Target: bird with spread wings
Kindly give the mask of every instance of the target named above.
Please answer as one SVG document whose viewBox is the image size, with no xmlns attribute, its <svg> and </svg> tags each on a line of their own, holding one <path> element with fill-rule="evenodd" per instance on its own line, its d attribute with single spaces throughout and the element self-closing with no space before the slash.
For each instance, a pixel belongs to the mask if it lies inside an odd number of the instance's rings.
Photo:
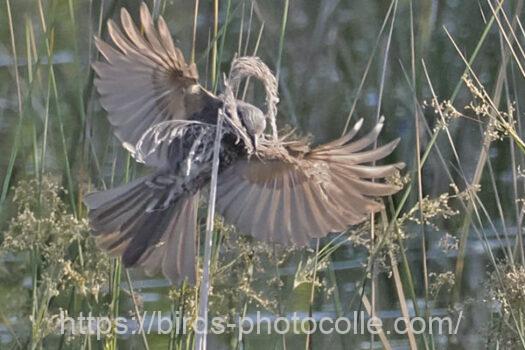
<svg viewBox="0 0 525 350">
<path fill-rule="evenodd" d="M 210 181 L 215 137 L 220 113 L 226 117 L 220 143 L 216 210 L 241 232 L 265 241 L 286 244 L 307 245 L 311 239 L 323 237 L 332 232 L 342 232 L 352 225 L 362 222 L 369 214 L 381 210 L 384 205 L 376 198 L 396 193 L 401 188 L 381 180 L 396 173 L 404 164 L 374 165 L 395 150 L 398 140 L 372 149 L 383 126 L 383 119 L 365 136 L 354 139 L 362 124 L 362 119 L 344 136 L 329 143 L 312 148 L 307 140 L 287 135 L 283 137 L 278 135 L 275 124 L 277 96 L 277 83 L 267 66 L 256 57 L 242 57 L 232 62 L 231 81 L 226 78 L 224 94 L 216 96 L 199 84 L 196 66 L 186 62 L 182 53 L 174 44 L 166 22 L 160 16 L 155 24 L 145 3 L 140 8 L 141 29 L 137 27 L 127 10 L 121 9 L 120 25 L 108 20 L 108 30 L 111 44 L 96 37 L 96 45 L 103 59 L 93 64 L 96 75 L 95 84 L 115 135 L 136 160 L 153 169 L 151 174 L 110 190 L 91 193 L 85 197 L 90 223 L 99 246 L 114 255 L 121 256 L 125 267 L 142 266 L 150 275 L 161 271 L 174 284 L 186 279 L 192 284 L 196 277 L 197 212 L 199 193 Z M 266 113 L 251 104 L 235 99 L 231 85 L 247 74 L 261 79 L 266 87 Z M 266 133 L 268 120 L 273 134 Z"/>
</svg>

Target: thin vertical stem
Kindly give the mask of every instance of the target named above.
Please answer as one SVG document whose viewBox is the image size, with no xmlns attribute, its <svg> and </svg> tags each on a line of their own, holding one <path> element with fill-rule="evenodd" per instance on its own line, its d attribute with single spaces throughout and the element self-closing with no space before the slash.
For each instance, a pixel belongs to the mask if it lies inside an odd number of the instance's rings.
<svg viewBox="0 0 525 350">
<path fill-rule="evenodd" d="M 410 35 L 411 57 L 411 74 L 414 99 L 414 112 L 415 132 L 416 150 L 415 154 L 417 169 L 417 184 L 418 204 L 421 224 L 419 226 L 420 230 L 424 285 L 425 301 L 425 316 L 429 315 L 428 300 L 429 283 L 428 278 L 428 271 L 426 251 L 426 234 L 424 226 L 423 213 L 423 186 L 422 173 L 420 132 L 421 128 L 420 123 L 420 115 L 418 107 L 416 67 L 416 56 L 414 22 L 413 4 L 410 0 Z M 412 330 L 410 327 L 409 339 L 412 345 L 413 335 Z M 425 335 L 422 336 L 425 344 L 425 348 L 429 349 Z M 398 294 L 401 299 L 402 288 L 401 284 Z M 392 262 L 394 263 L 393 257 L 391 257 Z M 397 266 L 395 268 L 398 275 Z M 400 280 L 399 275 L 396 280 Z"/>
<path fill-rule="evenodd" d="M 196 46 L 197 26 L 197 22 L 199 7 L 199 0 L 195 0 L 194 16 L 193 23 L 192 47 L 191 52 L 190 63 L 195 63 L 195 52 Z"/>
<path fill-rule="evenodd" d="M 17 91 L 17 99 L 18 105 L 19 121 L 10 158 L 7 171 L 6 176 L 3 183 L 2 192 L 0 196 L 0 204 L 3 204 L 6 198 L 10 183 L 11 176 L 14 165 L 16 159 L 19 140 L 18 136 L 21 128 L 21 123 L 23 119 L 23 111 L 22 94 L 21 90 L 16 48 L 15 41 L 13 21 L 10 2 L 11 1 L 7 0 L 6 5 L 9 25 L 10 37 L 11 42 L 14 65 L 15 78 Z"/>
<path fill-rule="evenodd" d="M 147 350 L 149 350 L 149 345 L 146 336 L 146 334 L 143 328 L 144 320 L 140 313 L 136 300 L 134 291 L 133 286 L 130 275 L 128 270 L 126 268 L 125 273 L 125 275 L 128 286 L 132 301 L 134 309 L 139 325 L 139 330 L 138 330 L 141 335 L 144 347 Z"/>
<path fill-rule="evenodd" d="M 218 24 L 219 18 L 218 14 L 219 10 L 219 0 L 214 0 L 214 15 L 213 34 L 214 32 L 213 41 L 212 55 L 211 70 L 211 87 L 215 86 L 215 81 L 217 76 L 216 71 L 217 73 L 217 60 L 218 48 L 217 44 L 218 34 Z"/>
<path fill-rule="evenodd" d="M 312 283 L 310 292 L 309 307 L 309 317 L 312 318 L 313 316 L 313 305 L 315 294 L 315 289 L 316 283 L 319 258 L 320 240 L 319 237 L 316 241 L 316 247 L 314 265 L 314 269 L 312 279 Z M 310 350 L 313 349 L 313 345 L 312 336 L 311 332 L 308 332 L 306 339 L 306 350 Z"/>
<path fill-rule="evenodd" d="M 279 48 L 276 66 L 276 75 L 277 83 L 279 80 L 280 70 L 281 66 L 282 56 L 284 48 L 284 41 L 286 29 L 287 21 L 289 6 L 289 0 L 285 0 L 284 5 L 283 15 L 282 17 L 280 34 L 279 43 Z"/>
<path fill-rule="evenodd" d="M 198 317 L 197 321 L 203 324 L 203 329 L 195 329 L 196 333 L 195 350 L 206 350 L 206 344 L 208 309 L 208 305 L 210 282 L 210 274 L 211 256 L 213 245 L 213 236 L 215 212 L 216 193 L 218 177 L 220 144 L 222 136 L 222 125 L 224 116 L 222 110 L 219 110 L 216 133 L 213 152 L 213 160 L 209 199 L 206 226 L 206 232 L 204 244 L 204 249 L 203 272 L 200 287 L 198 310 Z"/>
<path fill-rule="evenodd" d="M 376 123 L 379 122 L 381 114 L 382 100 L 385 82 L 392 36 L 393 32 L 397 8 L 397 0 L 393 0 L 393 11 L 386 43 L 381 74 L 380 80 L 376 118 Z M 371 261 L 372 265 L 371 276 L 371 309 L 372 315 L 376 315 L 376 287 L 377 265 L 375 259 Z M 375 218 L 374 214 L 370 214 L 371 219 L 370 234 L 371 244 L 375 245 L 376 238 L 375 229 Z M 371 333 L 370 349 L 374 348 L 374 334 Z M 377 139 L 374 143 L 374 149 L 377 145 Z M 375 162 L 373 162 L 374 166 Z"/>
</svg>

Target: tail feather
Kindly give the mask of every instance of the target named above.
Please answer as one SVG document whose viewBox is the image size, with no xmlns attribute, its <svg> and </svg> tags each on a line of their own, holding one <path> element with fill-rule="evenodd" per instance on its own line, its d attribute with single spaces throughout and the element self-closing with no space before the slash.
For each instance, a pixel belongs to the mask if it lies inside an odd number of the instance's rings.
<svg viewBox="0 0 525 350">
<path fill-rule="evenodd" d="M 139 264 L 144 267 L 146 272 L 151 275 L 159 272 L 159 270 L 174 283 L 180 284 L 187 277 L 189 283 L 195 284 L 195 259 L 188 259 L 187 255 L 196 256 L 196 244 L 195 240 L 196 234 L 198 198 L 198 193 L 192 196 L 183 198 L 176 203 L 173 215 L 168 216 L 170 219 L 162 236 L 158 242 L 154 245 L 150 245 L 145 253 L 141 257 Z M 193 234 L 186 234 L 193 231 Z"/>
<path fill-rule="evenodd" d="M 148 211 L 148 207 L 155 198 L 162 196 L 164 189 L 154 189 L 146 183 L 152 179 L 150 175 L 113 189 L 89 194 L 85 197 L 84 201 L 89 210 L 89 220 L 99 247 L 114 255 L 122 256 L 122 261 L 125 267 L 142 266 L 149 275 L 161 272 L 173 283 L 181 283 L 185 278 L 191 283 L 195 283 L 196 249 L 195 245 L 198 198 L 198 193 L 181 195 L 169 207 Z"/>
<path fill-rule="evenodd" d="M 150 196 L 147 190 L 145 183 L 150 178 L 149 176 L 140 178 L 122 186 L 110 190 L 90 193 L 84 197 L 84 202 L 89 210 L 88 216 L 95 235 L 114 231 L 119 229 L 125 223 L 135 216 L 140 208 L 147 198 L 144 198 L 144 194 Z"/>
</svg>

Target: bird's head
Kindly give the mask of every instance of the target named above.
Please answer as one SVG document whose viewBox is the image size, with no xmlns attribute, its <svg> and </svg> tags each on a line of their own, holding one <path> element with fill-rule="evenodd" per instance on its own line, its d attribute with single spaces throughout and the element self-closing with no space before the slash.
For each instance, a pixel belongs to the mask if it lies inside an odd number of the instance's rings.
<svg viewBox="0 0 525 350">
<path fill-rule="evenodd" d="M 237 112 L 240 119 L 248 133 L 250 137 L 255 150 L 257 150 L 258 141 L 264 132 L 266 128 L 266 118 L 263 112 L 258 108 L 251 104 L 241 101 L 237 101 Z"/>
</svg>

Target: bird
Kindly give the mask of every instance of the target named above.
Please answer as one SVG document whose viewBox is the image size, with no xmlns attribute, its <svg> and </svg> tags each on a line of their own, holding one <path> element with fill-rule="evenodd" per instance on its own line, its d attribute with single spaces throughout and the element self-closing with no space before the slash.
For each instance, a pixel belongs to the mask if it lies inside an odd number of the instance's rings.
<svg viewBox="0 0 525 350">
<path fill-rule="evenodd" d="M 188 63 L 181 51 L 174 43 L 165 20 L 160 15 L 155 22 L 143 2 L 140 7 L 140 23 L 138 27 L 124 7 L 120 13 L 120 25 L 110 19 L 107 24 L 109 39 L 94 38 L 101 57 L 92 66 L 96 75 L 94 83 L 113 132 L 122 145 L 136 160 L 151 170 L 149 174 L 115 188 L 88 193 L 84 198 L 92 233 L 99 247 L 114 256 L 121 257 L 124 267 L 141 267 L 149 275 L 161 273 L 173 284 L 195 283 L 197 271 L 197 214 L 200 194 L 210 183 L 216 134 L 222 119 L 216 199 L 216 211 L 240 232 L 258 240 L 291 246 L 307 246 L 313 239 L 347 230 L 383 208 L 381 197 L 396 194 L 402 187 L 384 180 L 403 168 L 403 162 L 381 165 L 375 163 L 391 154 L 398 144 L 399 138 L 376 148 L 378 137 L 384 124 L 384 117 L 364 136 L 357 138 L 363 123 L 361 118 L 345 136 L 315 147 L 309 138 L 300 137 L 293 131 L 282 136 L 276 126 L 277 83 L 270 69 L 258 57 L 239 57 L 234 60 L 230 73 L 231 78 L 224 78 L 224 94 L 216 95 L 200 85 L 196 63 Z M 265 83 L 266 103 L 264 108 L 236 99 L 234 91 L 240 79 L 252 75 Z"/>
</svg>

